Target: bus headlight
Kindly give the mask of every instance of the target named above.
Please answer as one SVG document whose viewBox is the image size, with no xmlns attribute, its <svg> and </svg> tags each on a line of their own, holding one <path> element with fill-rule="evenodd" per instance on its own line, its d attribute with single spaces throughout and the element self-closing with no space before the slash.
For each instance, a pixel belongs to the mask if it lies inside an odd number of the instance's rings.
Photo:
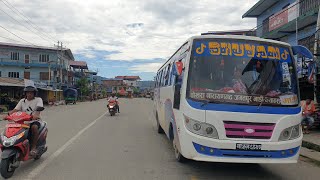
<svg viewBox="0 0 320 180">
<path fill-rule="evenodd" d="M 279 139 L 279 141 L 285 141 L 295 139 L 299 137 L 300 137 L 301 133 L 301 128 L 300 124 L 284 129 L 281 133 Z"/>
<path fill-rule="evenodd" d="M 213 125 L 206 123 L 197 121 L 187 117 L 185 117 L 185 125 L 188 130 L 193 133 L 199 135 L 212 138 L 218 139 L 218 133 L 216 129 Z"/>
</svg>

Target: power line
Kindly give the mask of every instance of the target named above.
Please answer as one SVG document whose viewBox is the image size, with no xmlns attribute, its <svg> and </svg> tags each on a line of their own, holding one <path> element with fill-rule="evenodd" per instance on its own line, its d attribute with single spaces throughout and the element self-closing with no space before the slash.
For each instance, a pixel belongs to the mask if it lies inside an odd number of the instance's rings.
<svg viewBox="0 0 320 180">
<path fill-rule="evenodd" d="M 14 33 L 10 31 L 4 27 L 0 25 L 0 27 L 8 32 L 13 35 L 17 37 L 25 42 L 27 42 L 27 43 L 37 47 L 38 46 L 22 38 Z"/>
<path fill-rule="evenodd" d="M 6 37 L 2 36 L 0 36 L 0 38 L 2 38 L 13 41 L 20 42 L 22 41 L 20 41 Z"/>
<path fill-rule="evenodd" d="M 31 26 L 35 29 L 40 33 L 41 33 L 48 38 L 54 41 L 55 42 L 57 41 L 51 36 L 49 34 L 42 31 L 41 28 L 34 23 L 25 15 L 11 4 L 6 0 L 1 0 L 3 3 L 4 4 L 12 11 L 18 15 L 23 19 Z"/>
<path fill-rule="evenodd" d="M 51 41 L 49 41 L 38 34 L 30 29 L 26 26 L 17 20 L 2 9 L 0 7 L 0 11 L 2 11 L 4 13 L 16 22 L 27 29 L 41 38 L 46 41 L 50 42 L 51 44 Z"/>
</svg>

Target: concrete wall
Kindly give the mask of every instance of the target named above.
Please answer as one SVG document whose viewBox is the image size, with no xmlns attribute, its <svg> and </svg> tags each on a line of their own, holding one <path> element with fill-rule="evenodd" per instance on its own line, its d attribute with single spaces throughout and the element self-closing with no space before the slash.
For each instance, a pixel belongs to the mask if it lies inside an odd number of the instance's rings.
<svg viewBox="0 0 320 180">
<path fill-rule="evenodd" d="M 20 67 L 8 66 L 1 66 L 0 64 L 1 77 L 8 77 L 8 73 L 11 72 L 19 72 L 19 78 L 23 78 L 24 74 L 24 67 Z"/>
</svg>

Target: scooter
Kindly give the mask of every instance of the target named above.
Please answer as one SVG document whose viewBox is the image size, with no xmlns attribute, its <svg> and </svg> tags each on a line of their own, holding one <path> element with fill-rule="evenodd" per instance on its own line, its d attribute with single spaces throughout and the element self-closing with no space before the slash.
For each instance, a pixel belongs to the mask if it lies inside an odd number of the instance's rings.
<svg viewBox="0 0 320 180">
<path fill-rule="evenodd" d="M 110 115 L 113 116 L 116 114 L 117 110 L 116 105 L 116 101 L 109 101 L 108 108 Z"/>
<path fill-rule="evenodd" d="M 32 112 L 31 115 L 24 112 L 16 112 L 4 118 L 9 121 L 4 132 L 1 134 L 0 143 L 0 148 L 2 152 L 1 156 L 0 173 L 3 178 L 9 178 L 13 176 L 15 169 L 19 167 L 21 161 L 26 161 L 32 159 L 38 160 L 47 150 L 46 141 L 48 131 L 47 127 L 47 123 L 43 121 L 39 121 L 40 125 L 39 130 L 39 138 L 37 141 L 37 151 L 38 153 L 34 156 L 29 156 L 31 149 L 31 143 L 29 138 L 30 132 L 31 134 L 30 125 L 35 120 L 32 120 Z M 42 107 L 38 107 L 35 111 L 42 111 L 45 109 Z"/>
</svg>

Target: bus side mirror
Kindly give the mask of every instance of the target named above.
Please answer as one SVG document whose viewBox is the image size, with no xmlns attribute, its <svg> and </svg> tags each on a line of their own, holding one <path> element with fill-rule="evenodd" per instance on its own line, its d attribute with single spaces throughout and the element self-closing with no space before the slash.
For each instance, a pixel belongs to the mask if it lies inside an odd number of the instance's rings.
<svg viewBox="0 0 320 180">
<path fill-rule="evenodd" d="M 304 47 L 306 46 L 296 45 L 298 46 L 292 46 L 292 50 L 294 55 L 300 54 L 301 55 L 309 59 L 313 60 L 313 55 L 308 48 Z"/>
</svg>

